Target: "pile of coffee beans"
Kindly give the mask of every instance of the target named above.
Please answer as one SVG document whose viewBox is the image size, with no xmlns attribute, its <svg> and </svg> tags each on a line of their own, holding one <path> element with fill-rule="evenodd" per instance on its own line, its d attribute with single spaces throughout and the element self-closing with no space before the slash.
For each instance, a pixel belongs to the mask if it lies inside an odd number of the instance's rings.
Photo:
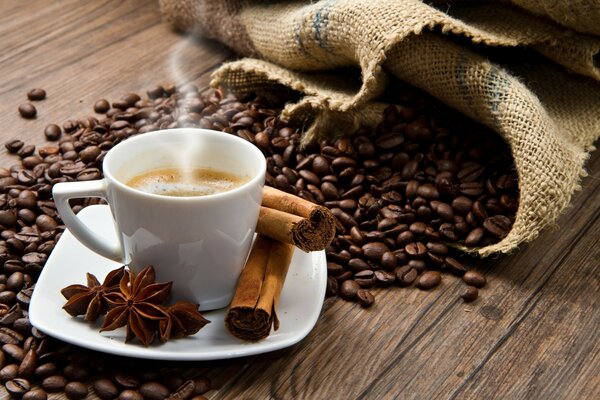
<svg viewBox="0 0 600 400">
<path fill-rule="evenodd" d="M 518 204 L 517 179 L 509 149 L 503 141 L 492 132 L 452 113 L 436 102 L 421 94 L 403 93 L 400 104 L 390 106 L 385 110 L 382 123 L 375 129 L 362 128 L 356 132 L 300 148 L 300 130 L 286 123 L 265 99 L 259 97 L 243 103 L 231 96 L 214 103 L 202 98 L 203 106 L 211 108 L 212 115 L 203 116 L 193 111 L 180 121 L 183 126 L 200 126 L 236 134 L 253 143 L 264 152 L 267 162 L 267 184 L 328 207 L 337 218 L 337 235 L 332 245 L 327 249 L 328 271 L 327 295 L 336 295 L 367 307 L 374 303 L 374 295 L 368 289 L 374 287 L 404 287 L 413 285 L 425 291 L 440 285 L 443 271 L 463 278 L 466 286 L 461 296 L 465 302 L 475 301 L 479 289 L 485 285 L 485 277 L 476 271 L 470 271 L 459 261 L 460 255 L 451 245 L 485 246 L 498 241 L 507 235 L 513 223 Z"/>
<path fill-rule="evenodd" d="M 126 138 L 153 130 L 180 127 L 204 127 L 238 135 L 262 149 L 267 161 L 267 184 L 330 208 L 338 222 L 336 239 L 327 250 L 328 293 L 370 307 L 375 299 L 370 287 L 417 287 L 426 291 L 440 284 L 444 272 L 461 276 L 466 285 L 461 297 L 466 301 L 475 301 L 486 277 L 464 267 L 451 245 L 482 246 L 498 241 L 510 230 L 518 204 L 517 181 L 509 151 L 504 143 L 492 133 L 461 118 L 420 93 L 404 91 L 395 106 L 389 106 L 378 129 L 365 129 L 301 148 L 301 131 L 279 116 L 283 102 L 270 102 L 263 97 L 239 98 L 216 91 L 200 92 L 193 83 L 177 88 L 170 84 L 149 89 L 145 98 L 130 92 L 112 103 L 102 98 L 94 104 L 95 115 L 44 127 L 45 139 L 55 143 L 36 148 L 17 139 L 4 143 L 7 150 L 20 158 L 14 165 L 0 169 L 0 341 L 0 380 L 12 395 L 26 399 L 46 399 L 47 393 L 64 392 L 69 399 L 83 399 L 91 390 L 102 399 L 158 399 L 169 398 L 200 400 L 211 384 L 206 376 L 189 376 L 190 371 L 171 365 L 124 359 L 80 349 L 45 336 L 28 322 L 28 306 L 39 274 L 65 228 L 51 198 L 52 185 L 61 182 L 96 180 L 102 177 L 102 161 L 107 151 Z M 90 198 L 71 201 L 75 212 L 101 200 Z"/>
</svg>

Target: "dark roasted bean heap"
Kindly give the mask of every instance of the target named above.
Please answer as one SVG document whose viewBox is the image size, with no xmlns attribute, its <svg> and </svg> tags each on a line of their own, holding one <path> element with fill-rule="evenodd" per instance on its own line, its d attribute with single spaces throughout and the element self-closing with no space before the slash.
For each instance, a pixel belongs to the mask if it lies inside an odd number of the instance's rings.
<svg viewBox="0 0 600 400">
<path fill-rule="evenodd" d="M 230 95 L 224 97 L 219 90 L 201 94 L 193 84 L 178 88 L 168 85 L 151 88 L 144 99 L 132 92 L 111 103 L 103 99 L 93 104 L 96 115 L 49 125 L 42 132 L 48 140 L 58 142 L 38 148 L 13 139 L 4 146 L 21 160 L 8 168 L 0 168 L 0 331 L 0 380 L 13 396 L 28 399 L 47 399 L 47 393 L 64 392 L 68 399 L 85 398 L 89 391 L 102 399 L 160 399 L 168 397 L 202 399 L 211 382 L 204 375 L 186 380 L 189 372 L 176 364 L 125 359 L 83 350 L 45 336 L 29 323 L 27 310 L 36 279 L 64 229 L 50 194 L 53 183 L 102 178 L 102 161 L 108 149 L 130 136 L 154 130 L 186 126 L 209 128 L 235 134 L 257 145 L 265 154 L 268 167 L 267 184 L 329 207 L 338 219 L 338 234 L 328 250 L 328 293 L 370 307 L 376 300 L 370 288 L 415 286 L 426 291 L 440 284 L 444 271 L 463 277 L 465 284 L 461 297 L 467 302 L 474 301 L 486 281 L 483 275 L 465 268 L 449 244 L 483 246 L 499 240 L 509 232 L 518 204 L 517 181 L 507 147 L 490 132 L 461 119 L 457 129 L 434 102 L 420 95 L 402 95 L 400 105 L 387 108 L 383 123 L 375 130 L 362 129 L 353 134 L 300 149 L 300 131 L 278 116 L 282 104 L 272 104 L 260 96 L 242 100 Z M 72 202 L 75 212 L 100 200 L 91 198 Z"/>
</svg>

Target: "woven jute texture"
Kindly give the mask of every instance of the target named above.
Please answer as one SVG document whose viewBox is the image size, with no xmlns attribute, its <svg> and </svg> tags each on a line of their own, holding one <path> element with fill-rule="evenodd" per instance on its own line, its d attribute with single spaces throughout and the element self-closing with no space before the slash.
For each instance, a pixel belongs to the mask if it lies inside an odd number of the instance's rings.
<svg viewBox="0 0 600 400">
<path fill-rule="evenodd" d="M 220 40 L 248 58 L 223 65 L 214 75 L 213 83 L 239 91 L 272 94 L 290 90 L 302 96 L 298 102 L 285 106 L 284 117 L 305 124 L 305 141 L 351 131 L 360 124 L 375 125 L 385 104 L 376 102 L 386 87 L 389 73 L 426 91 L 447 104 L 499 133 L 510 145 L 519 177 L 520 205 L 512 231 L 500 243 L 475 250 L 481 256 L 510 251 L 537 236 L 541 229 L 553 225 L 560 212 L 566 207 L 585 172 L 583 166 L 600 132 L 600 73 L 596 63 L 600 49 L 600 40 L 597 36 L 576 32 L 545 17 L 506 4 L 459 2 L 449 7 L 437 8 L 415 0 L 382 0 L 370 2 L 359 0 L 282 1 L 161 0 L 161 7 L 168 20 L 178 29 Z M 500 61 L 493 62 L 495 52 L 501 53 Z M 359 67 L 359 77 L 351 71 Z"/>
<path fill-rule="evenodd" d="M 564 26 L 580 32 L 600 35 L 600 1 L 596 0 L 512 0 L 512 3 L 532 12 L 539 15 L 545 16 Z"/>
</svg>

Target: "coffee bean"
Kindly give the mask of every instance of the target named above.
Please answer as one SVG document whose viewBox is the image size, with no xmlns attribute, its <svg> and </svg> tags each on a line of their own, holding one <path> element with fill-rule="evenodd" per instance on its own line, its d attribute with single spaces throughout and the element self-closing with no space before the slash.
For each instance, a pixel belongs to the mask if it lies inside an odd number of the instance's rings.
<svg viewBox="0 0 600 400">
<path fill-rule="evenodd" d="M 19 366 L 16 364 L 9 364 L 0 369 L 0 381 L 5 382 L 14 379 L 18 376 L 18 370 Z"/>
<path fill-rule="evenodd" d="M 392 273 L 387 271 L 381 270 L 376 270 L 374 273 L 375 278 L 377 283 L 382 286 L 388 286 L 394 283 L 396 276 Z"/>
<path fill-rule="evenodd" d="M 144 397 L 139 393 L 133 390 L 127 389 L 129 390 L 125 390 L 119 394 L 118 400 L 144 400 Z"/>
<path fill-rule="evenodd" d="M 337 295 L 339 287 L 339 286 L 338 282 L 336 278 L 332 276 L 327 277 L 326 296 L 329 296 L 328 297 Z"/>
<path fill-rule="evenodd" d="M 42 100 L 46 98 L 46 94 L 45 90 L 39 88 L 35 88 L 30 90 L 27 94 L 28 99 L 32 101 L 38 101 Z"/>
<path fill-rule="evenodd" d="M 0 327 L 0 343 L 14 345 L 22 343 L 25 338 L 17 332 L 9 328 L 5 327 Z M 7 295 L 2 295 L 2 293 L 13 293 L 13 298 L 17 298 L 14 292 L 6 291 L 0 293 L 0 302 L 6 301 Z M 20 312 L 18 311 L 15 319 L 19 317 Z M 10 311 L 7 315 L 12 314 Z M 14 299 L 12 302 L 14 303 Z"/>
<path fill-rule="evenodd" d="M 5 227 L 11 227 L 15 225 L 17 221 L 17 217 L 13 211 L 9 210 L 0 210 L 0 225 L 1 225 Z"/>
<path fill-rule="evenodd" d="M 193 380 L 188 380 L 181 384 L 167 399 L 176 400 L 182 399 L 186 400 L 190 398 L 194 394 L 195 390 L 195 384 Z"/>
<path fill-rule="evenodd" d="M 447 270 L 456 275 L 462 276 L 466 271 L 465 267 L 459 262 L 455 259 L 451 257 L 445 257 L 444 262 L 444 264 Z"/>
<path fill-rule="evenodd" d="M 476 246 L 479 244 L 483 237 L 485 232 L 483 228 L 479 227 L 474 229 L 469 233 L 465 239 L 465 245 L 471 247 Z"/>
<path fill-rule="evenodd" d="M 193 379 L 194 380 L 195 388 L 194 395 L 202 395 L 211 390 L 212 386 L 211 379 L 205 376 L 199 376 Z"/>
<path fill-rule="evenodd" d="M 99 99 L 101 100 L 96 101 L 93 108 L 96 113 L 103 114 L 107 112 L 110 108 L 110 105 L 108 101 L 104 99 Z"/>
<path fill-rule="evenodd" d="M 70 363 L 65 366 L 63 370 L 63 374 L 68 380 L 75 381 L 83 381 L 81 382 L 87 381 L 91 374 L 91 372 L 89 368 L 85 366 L 85 363 Z"/>
<path fill-rule="evenodd" d="M 359 289 L 356 294 L 356 297 L 359 303 L 363 308 L 367 308 L 372 306 L 375 300 L 373 295 L 367 290 L 363 289 Z"/>
<path fill-rule="evenodd" d="M 37 114 L 37 110 L 33 104 L 29 103 L 25 103 L 20 105 L 19 104 L 18 111 L 21 116 L 22 117 L 26 119 L 31 119 L 35 118 Z"/>
<path fill-rule="evenodd" d="M 24 146 L 24 142 L 20 140 L 16 139 L 12 139 L 14 140 L 10 140 L 5 143 L 5 148 L 11 153 L 16 153 Z"/>
<path fill-rule="evenodd" d="M 24 275 L 21 271 L 17 271 L 13 273 L 8 277 L 6 285 L 9 290 L 16 292 L 20 291 L 24 284 Z"/>
<path fill-rule="evenodd" d="M 346 280 L 340 285 L 339 290 L 339 294 L 343 299 L 350 300 L 354 300 L 357 294 L 357 292 L 360 288 L 359 284 L 353 280 Z"/>
<path fill-rule="evenodd" d="M 496 215 L 486 219 L 483 223 L 483 227 L 489 232 L 493 235 L 499 238 L 503 238 L 507 235 L 511 228 L 512 224 L 509 218 L 503 215 Z"/>
<path fill-rule="evenodd" d="M 143 396 L 145 400 L 163 400 L 167 398 L 170 393 L 168 389 L 163 385 L 157 382 L 147 382 L 142 384 L 139 389 L 139 393 Z"/>
<path fill-rule="evenodd" d="M 419 258 L 424 256 L 427 252 L 427 247 L 421 242 L 414 242 L 407 244 L 404 248 L 405 251 L 409 256 Z"/>
<path fill-rule="evenodd" d="M 76 382 L 70 382 L 64 387 L 64 391 L 67 398 L 73 400 L 77 400 L 82 399 L 86 397 L 88 393 L 88 389 L 86 384 L 80 382 L 74 381 Z"/>
<path fill-rule="evenodd" d="M 467 271 L 463 276 L 463 281 L 469 285 L 474 286 L 478 288 L 485 286 L 486 282 L 486 278 L 480 273 L 476 271 L 472 270 L 471 271 Z"/>
<path fill-rule="evenodd" d="M 114 379 L 117 385 L 122 388 L 125 389 L 136 389 L 138 388 L 140 384 L 140 380 L 134 376 L 122 373 L 118 373 L 114 375 Z"/>
<path fill-rule="evenodd" d="M 19 366 L 18 372 L 18 376 L 25 378 L 28 378 L 32 376 L 35 370 L 37 362 L 37 358 L 36 349 L 32 348 L 26 353 L 21 362 Z"/>
<path fill-rule="evenodd" d="M 397 258 L 396 256 L 393 252 L 389 251 L 384 253 L 383 254 L 381 258 L 381 264 L 382 268 L 388 271 L 392 271 L 397 265 Z"/>
<path fill-rule="evenodd" d="M 20 378 L 16 378 L 5 383 L 5 388 L 9 394 L 15 397 L 21 397 L 27 392 L 28 392 L 31 387 L 30 382 L 25 379 Z"/>
<path fill-rule="evenodd" d="M 57 365 L 51 362 L 48 362 L 37 367 L 34 371 L 34 375 L 37 377 L 41 378 L 45 378 L 56 374 L 58 370 L 58 369 Z"/>
<path fill-rule="evenodd" d="M 105 378 L 101 378 L 96 380 L 93 385 L 94 392 L 100 399 L 107 400 L 116 398 L 118 396 L 119 392 L 114 383 L 110 380 Z M 146 395 L 143 396 L 146 398 Z M 161 397 L 163 398 L 167 396 Z"/>
<path fill-rule="evenodd" d="M 437 271 L 425 271 L 419 278 L 417 282 L 417 287 L 423 290 L 428 290 L 439 285 L 442 279 L 441 274 Z"/>
<path fill-rule="evenodd" d="M 62 133 L 61 129 L 58 125 L 54 124 L 50 124 L 45 127 L 44 134 L 47 140 L 52 141 L 56 141 L 60 138 Z"/>
<path fill-rule="evenodd" d="M 365 256 L 370 259 L 376 261 L 380 261 L 384 253 L 389 252 L 389 247 L 385 244 L 381 242 L 372 242 L 361 246 Z"/>
<path fill-rule="evenodd" d="M 41 388 L 38 388 L 31 390 L 23 395 L 22 399 L 25 400 L 47 400 L 48 397 L 46 392 L 42 389 Z"/>
<path fill-rule="evenodd" d="M 63 391 L 68 382 L 64 376 L 58 375 L 54 375 L 43 379 L 41 383 L 41 387 L 46 391 L 50 393 L 54 393 Z"/>
<path fill-rule="evenodd" d="M 460 297 L 467 303 L 472 302 L 477 299 L 478 295 L 478 291 L 477 287 L 473 286 L 466 286 L 462 291 Z"/>
</svg>

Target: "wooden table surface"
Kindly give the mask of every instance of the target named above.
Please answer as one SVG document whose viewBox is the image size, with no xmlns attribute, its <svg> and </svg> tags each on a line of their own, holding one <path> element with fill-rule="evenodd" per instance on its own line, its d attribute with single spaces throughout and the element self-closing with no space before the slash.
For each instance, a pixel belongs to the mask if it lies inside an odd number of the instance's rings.
<svg viewBox="0 0 600 400">
<path fill-rule="evenodd" d="M 583 187 L 554 228 L 543 233 L 534 243 L 522 246 L 516 254 L 483 260 L 479 264 L 490 282 L 476 302 L 467 305 L 458 297 L 460 282 L 447 276 L 440 287 L 430 292 L 399 288 L 377 291 L 376 304 L 368 311 L 338 299 L 327 299 L 315 329 L 302 342 L 290 348 L 268 354 L 232 360 L 186 364 L 209 374 L 216 388 L 207 395 L 214 399 L 600 399 L 600 210 L 600 158 L 597 150 L 588 162 L 589 176 L 583 180 Z M 143 92 L 153 84 L 191 80 L 206 86 L 211 70 L 233 54 L 219 44 L 187 40 L 171 31 L 161 20 L 156 1 L 4 1 L 0 2 L 0 142 L 17 137 L 35 145 L 44 143 L 43 128 L 50 123 L 91 114 L 94 101 L 100 98 L 115 99 L 127 92 Z M 27 90 L 36 87 L 45 88 L 49 98 L 37 104 L 39 116 L 33 120 L 20 119 L 16 106 L 26 101 Z M 0 166 L 9 166 L 17 161 L 1 147 Z"/>
</svg>

